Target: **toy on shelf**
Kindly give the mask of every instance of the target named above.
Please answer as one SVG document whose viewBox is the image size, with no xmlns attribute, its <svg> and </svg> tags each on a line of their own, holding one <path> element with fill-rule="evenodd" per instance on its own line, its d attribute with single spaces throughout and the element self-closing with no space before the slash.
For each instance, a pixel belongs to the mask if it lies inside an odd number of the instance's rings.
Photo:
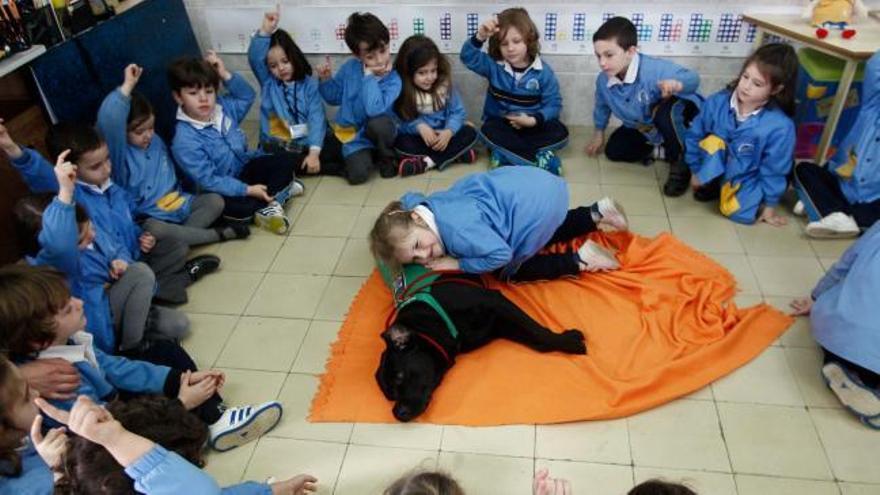
<svg viewBox="0 0 880 495">
<path fill-rule="evenodd" d="M 856 31 L 851 24 L 856 17 L 866 17 L 867 9 L 861 0 L 810 0 L 803 13 L 803 18 L 810 20 L 811 25 L 816 27 L 816 38 L 823 39 L 827 37 L 830 29 L 840 30 L 842 39 L 850 39 L 856 35 Z"/>
</svg>

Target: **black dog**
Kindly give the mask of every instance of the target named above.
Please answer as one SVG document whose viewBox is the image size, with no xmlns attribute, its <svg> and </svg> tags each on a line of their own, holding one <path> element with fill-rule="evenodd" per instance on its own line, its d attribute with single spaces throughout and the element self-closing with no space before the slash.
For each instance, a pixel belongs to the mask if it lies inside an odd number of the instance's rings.
<svg viewBox="0 0 880 495">
<path fill-rule="evenodd" d="M 385 396 L 396 403 L 391 412 L 400 421 L 409 421 L 423 413 L 446 372 L 453 364 L 457 355 L 481 347 L 496 338 L 504 338 L 520 343 L 540 352 L 558 351 L 571 354 L 587 354 L 583 332 L 572 329 L 556 334 L 535 321 L 497 290 L 486 289 L 466 281 L 479 281 L 478 277 L 458 274 L 453 276 L 445 275 L 431 289 L 431 294 L 444 309 L 458 331 L 458 338 L 454 338 L 438 312 L 426 302 L 415 301 L 401 308 L 394 321 L 382 335 L 386 343 L 376 375 L 377 381 Z"/>
</svg>

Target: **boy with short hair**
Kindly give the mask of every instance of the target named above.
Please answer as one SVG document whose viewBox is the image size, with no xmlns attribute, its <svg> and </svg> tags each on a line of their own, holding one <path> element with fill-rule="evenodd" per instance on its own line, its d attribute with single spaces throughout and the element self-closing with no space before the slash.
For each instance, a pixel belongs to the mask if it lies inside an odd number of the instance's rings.
<svg viewBox="0 0 880 495">
<path fill-rule="evenodd" d="M 344 63 L 332 78 L 329 60 L 317 69 L 320 82 L 319 90 L 326 103 L 340 107 L 330 126 L 342 145 L 345 164 L 345 176 L 350 184 L 358 184 L 366 182 L 372 169 L 377 167 L 383 179 L 397 176 L 396 156 L 394 150 L 396 127 L 391 117 L 392 107 L 400 93 L 402 85 L 399 75 L 393 70 L 389 46 L 390 38 L 388 28 L 373 14 L 356 12 L 349 17 L 345 33 L 345 41 L 355 58 Z"/>
<path fill-rule="evenodd" d="M 672 62 L 639 53 L 637 47 L 637 31 L 630 21 L 622 17 L 614 17 L 606 22 L 594 33 L 593 40 L 595 51 L 601 71 L 597 77 L 595 104 L 593 115 L 596 130 L 585 151 L 592 156 L 598 154 L 605 146 L 605 154 L 610 160 L 633 162 L 650 161 L 656 146 L 662 146 L 670 166 L 669 176 L 664 186 L 666 196 L 680 196 L 688 189 L 691 173 L 684 161 L 683 141 L 685 128 L 699 111 L 701 98 L 697 93 L 699 78 L 697 73 Z M 606 144 L 605 131 L 611 114 L 623 121 L 623 125 L 612 133 Z"/>
<path fill-rule="evenodd" d="M 254 406 L 227 408 L 217 393 L 225 379 L 223 372 L 212 370 L 199 372 L 190 358 L 179 345 L 166 341 L 162 347 L 168 366 L 108 355 L 93 345 L 92 335 L 84 331 L 86 323 L 82 300 L 71 296 L 62 273 L 50 268 L 21 265 L 8 265 L 0 269 L 0 342 L 16 361 L 58 358 L 70 361 L 79 372 L 80 384 L 77 393 L 101 403 L 118 398 L 120 391 L 138 394 L 160 394 L 177 399 L 209 426 L 211 447 L 222 452 L 256 439 L 276 426 L 282 414 L 282 405 L 274 400 Z M 71 408 L 73 400 L 50 400 L 55 406 L 66 410 Z"/>
<path fill-rule="evenodd" d="M 190 58 L 179 59 L 169 67 L 168 76 L 174 99 L 179 104 L 175 134 L 171 147 L 172 154 L 180 167 L 200 190 L 219 193 L 225 200 L 224 217 L 232 221 L 247 222 L 254 221 L 258 226 L 278 234 L 285 234 L 291 225 L 283 207 L 289 199 L 304 192 L 304 185 L 294 177 L 294 170 L 299 163 L 292 153 L 265 154 L 258 150 L 249 150 L 246 136 L 239 126 L 256 98 L 256 93 L 240 74 L 229 72 L 220 58 L 210 50 L 204 59 Z M 217 96 L 221 80 L 228 91 L 227 95 Z"/>
</svg>

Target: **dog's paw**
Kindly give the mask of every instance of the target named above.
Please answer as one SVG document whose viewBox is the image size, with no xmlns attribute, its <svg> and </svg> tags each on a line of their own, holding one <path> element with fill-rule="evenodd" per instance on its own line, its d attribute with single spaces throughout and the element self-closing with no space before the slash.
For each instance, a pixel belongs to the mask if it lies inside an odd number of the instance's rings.
<svg viewBox="0 0 880 495">
<path fill-rule="evenodd" d="M 561 335 L 563 342 L 562 351 L 573 354 L 586 354 L 587 350 L 585 340 L 585 335 L 580 330 L 574 329 L 570 329 L 563 332 Z"/>
</svg>

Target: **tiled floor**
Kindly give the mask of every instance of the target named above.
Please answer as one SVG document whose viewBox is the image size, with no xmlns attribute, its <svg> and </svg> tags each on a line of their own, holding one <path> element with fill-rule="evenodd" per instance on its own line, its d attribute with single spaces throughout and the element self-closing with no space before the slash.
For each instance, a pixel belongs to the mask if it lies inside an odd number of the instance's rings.
<svg viewBox="0 0 880 495">
<path fill-rule="evenodd" d="M 777 343 L 745 367 L 689 397 L 626 419 L 547 426 L 524 425 L 489 428 L 427 425 L 313 424 L 304 420 L 329 349 L 352 298 L 372 268 L 365 237 L 381 206 L 408 190 L 430 191 L 447 187 L 456 178 L 485 168 L 485 157 L 475 166 L 456 165 L 444 172 L 403 179 L 378 179 L 354 188 L 333 177 L 307 179 L 307 195 L 292 202 L 293 227 L 287 238 L 256 231 L 250 239 L 205 248 L 222 256 L 222 270 L 193 286 L 186 310 L 193 320 L 193 336 L 184 343 L 202 367 L 222 368 L 229 375 L 224 394 L 229 403 L 281 400 L 286 408 L 282 424 L 265 439 L 229 453 L 210 455 L 207 470 L 225 484 L 244 479 L 282 478 L 306 471 L 319 477 L 322 494 L 377 494 L 397 475 L 415 467 L 439 467 L 453 472 L 471 495 L 529 495 L 532 472 L 548 466 L 553 475 L 572 479 L 577 494 L 622 495 L 635 483 L 655 477 L 686 481 L 700 493 L 724 495 L 813 494 L 880 494 L 879 433 L 863 427 L 840 407 L 819 378 L 819 353 L 802 318 Z M 633 230 L 646 236 L 669 230 L 729 268 L 740 282 L 739 304 L 770 303 L 784 309 L 792 296 L 804 295 L 850 243 L 839 241 L 810 241 L 803 236 L 801 220 L 793 219 L 790 227 L 739 226 L 719 216 L 711 206 L 693 202 L 689 197 L 668 199 L 659 191 L 666 164 L 648 168 L 608 163 L 581 155 L 585 129 L 573 129 L 574 139 L 562 156 L 574 203 L 587 203 L 604 194 L 616 196 L 629 210 Z"/>
</svg>

